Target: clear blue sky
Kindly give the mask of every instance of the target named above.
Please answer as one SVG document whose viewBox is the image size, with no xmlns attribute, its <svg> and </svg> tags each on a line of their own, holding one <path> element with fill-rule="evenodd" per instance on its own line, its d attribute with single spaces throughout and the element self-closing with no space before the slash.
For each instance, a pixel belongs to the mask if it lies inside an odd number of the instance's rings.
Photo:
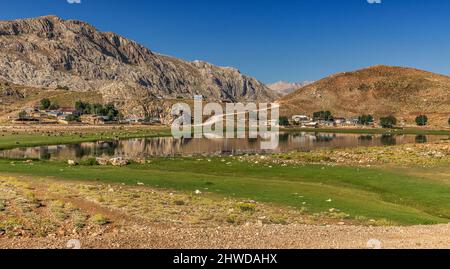
<svg viewBox="0 0 450 269">
<path fill-rule="evenodd" d="M 232 66 L 266 83 L 281 80 L 291 81 L 316 80 L 333 73 L 352 70 L 376 64 L 384 64 L 415 67 L 450 75 L 450 0 L 382 0 L 382 4 L 370 4 L 365 0 L 159 0 L 81 0 L 82 4 L 70 4 L 65 0 L 0 0 L 0 20 L 54 14 L 66 19 L 78 19 L 92 24 L 102 31 L 112 31 L 137 41 L 154 51 L 189 60 L 201 59 L 223 66 Z"/>
</svg>

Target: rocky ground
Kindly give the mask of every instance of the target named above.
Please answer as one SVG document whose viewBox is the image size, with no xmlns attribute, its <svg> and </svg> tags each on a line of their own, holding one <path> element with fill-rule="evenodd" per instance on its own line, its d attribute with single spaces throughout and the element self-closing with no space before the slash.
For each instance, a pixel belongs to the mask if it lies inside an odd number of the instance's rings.
<svg viewBox="0 0 450 269">
<path fill-rule="evenodd" d="M 63 248 L 78 247 L 79 240 L 81 248 L 361 248 L 378 247 L 378 241 L 383 248 L 450 248 L 450 225 L 399 227 L 385 227 L 365 226 L 349 222 L 345 223 L 331 215 L 314 218 L 294 209 L 281 208 L 252 201 L 243 201 L 219 198 L 199 193 L 178 193 L 167 190 L 156 190 L 141 186 L 134 187 L 119 185 L 92 184 L 73 182 L 64 182 L 45 179 L 0 175 L 0 248 Z"/>
<path fill-rule="evenodd" d="M 341 165 L 362 166 L 366 167 L 375 166 L 386 165 L 406 167 L 416 166 L 423 167 L 431 167 L 450 164 L 450 140 L 423 144 L 410 144 L 397 146 L 383 147 L 365 147 L 345 149 L 326 149 L 316 150 L 309 152 L 294 152 L 279 154 L 260 156 L 247 156 L 235 157 L 240 159 L 259 164 L 270 164 L 293 165 L 310 164 L 312 163 L 326 165 Z"/>
</svg>

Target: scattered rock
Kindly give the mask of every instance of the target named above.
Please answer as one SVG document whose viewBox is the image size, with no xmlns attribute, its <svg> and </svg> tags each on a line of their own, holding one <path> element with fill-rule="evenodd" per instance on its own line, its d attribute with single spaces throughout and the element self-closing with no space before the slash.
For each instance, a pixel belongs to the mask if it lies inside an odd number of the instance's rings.
<svg viewBox="0 0 450 269">
<path fill-rule="evenodd" d="M 109 164 L 109 159 L 103 158 L 96 158 L 96 160 L 98 164 L 98 165 L 105 166 Z"/>
<path fill-rule="evenodd" d="M 125 166 L 129 164 L 129 161 L 121 157 L 116 157 L 118 158 L 113 158 L 108 161 L 112 164 L 110 165 L 117 166 Z"/>
</svg>

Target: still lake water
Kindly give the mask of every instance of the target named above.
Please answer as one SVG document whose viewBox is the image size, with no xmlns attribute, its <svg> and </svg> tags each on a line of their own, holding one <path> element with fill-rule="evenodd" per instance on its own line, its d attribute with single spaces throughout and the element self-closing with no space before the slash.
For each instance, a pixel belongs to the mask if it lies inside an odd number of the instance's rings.
<svg viewBox="0 0 450 269">
<path fill-rule="evenodd" d="M 384 135 L 344 134 L 314 133 L 297 133 L 293 134 L 280 134 L 279 144 L 278 148 L 272 151 L 263 151 L 260 147 L 261 141 L 257 139 L 176 139 L 168 137 L 162 138 L 146 138 L 122 140 L 107 142 L 84 143 L 67 145 L 31 147 L 0 151 L 0 158 L 13 158 L 54 159 L 58 160 L 77 159 L 92 157 L 109 157 L 120 156 L 130 158 L 139 158 L 163 156 L 194 156 L 201 155 L 205 156 L 250 154 L 259 153 L 277 153 L 295 151 L 308 151 L 323 148 L 348 148 L 378 146 L 388 146 L 412 143 L 422 143 L 436 141 L 449 138 L 448 136 Z"/>
</svg>

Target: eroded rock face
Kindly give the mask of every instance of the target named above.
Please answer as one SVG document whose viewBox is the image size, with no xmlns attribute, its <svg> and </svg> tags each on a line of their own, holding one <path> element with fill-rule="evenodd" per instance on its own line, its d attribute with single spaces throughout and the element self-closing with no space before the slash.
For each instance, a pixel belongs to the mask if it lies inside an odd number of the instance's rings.
<svg viewBox="0 0 450 269">
<path fill-rule="evenodd" d="M 209 100 L 252 101 L 269 101 L 278 97 L 264 85 L 255 79 L 241 74 L 237 69 L 218 67 L 205 62 L 188 62 L 154 53 L 135 42 L 115 34 L 100 32 L 90 25 L 83 22 L 71 20 L 63 20 L 55 16 L 47 16 L 33 19 L 0 22 L 0 78 L 13 83 L 26 86 L 55 88 L 63 85 L 74 91 L 99 91 L 108 99 L 127 103 L 127 107 L 136 107 L 135 102 L 143 97 L 150 99 L 173 98 L 191 98 L 195 94 L 202 94 Z"/>
</svg>

